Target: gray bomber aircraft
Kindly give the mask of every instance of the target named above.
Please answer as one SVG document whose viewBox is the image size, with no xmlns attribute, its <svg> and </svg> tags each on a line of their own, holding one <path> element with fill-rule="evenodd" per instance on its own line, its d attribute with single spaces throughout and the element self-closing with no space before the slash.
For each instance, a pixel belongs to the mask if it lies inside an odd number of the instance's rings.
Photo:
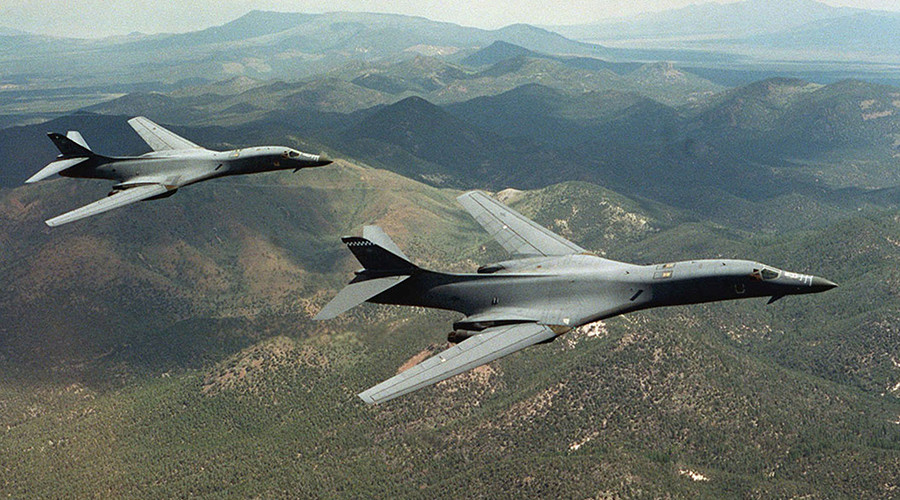
<svg viewBox="0 0 900 500">
<path fill-rule="evenodd" d="M 253 147 L 220 152 L 206 149 L 160 126 L 144 117 L 134 117 L 127 122 L 154 151 L 135 157 L 108 157 L 93 153 L 79 132 L 69 131 L 66 136 L 55 133 L 47 134 L 61 152 L 57 159 L 28 179 L 25 183 L 33 183 L 57 174 L 66 177 L 111 179 L 117 182 L 107 197 L 46 221 L 51 228 L 139 201 L 168 197 L 184 186 L 219 177 L 290 169 L 296 170 L 330 164 L 332 160 L 324 154 L 315 155 L 304 153 L 288 147 L 274 146 Z"/>
<path fill-rule="evenodd" d="M 365 226 L 362 237 L 341 238 L 364 268 L 356 272 L 356 278 L 317 314 L 316 320 L 330 319 L 363 302 L 439 308 L 461 312 L 466 316 L 455 324 L 447 339 L 455 345 L 358 395 L 369 404 L 382 402 L 433 384 L 532 345 L 550 342 L 572 329 L 596 321 L 647 308 L 756 297 L 770 297 L 770 303 L 786 295 L 818 293 L 838 286 L 823 278 L 784 271 L 757 262 L 741 260 L 697 260 L 648 265 L 635 265 L 601 258 L 551 232 L 482 193 L 475 191 L 461 195 L 457 200 L 516 259 L 483 266 L 476 273 L 448 274 L 418 268 L 378 226 Z"/>
</svg>

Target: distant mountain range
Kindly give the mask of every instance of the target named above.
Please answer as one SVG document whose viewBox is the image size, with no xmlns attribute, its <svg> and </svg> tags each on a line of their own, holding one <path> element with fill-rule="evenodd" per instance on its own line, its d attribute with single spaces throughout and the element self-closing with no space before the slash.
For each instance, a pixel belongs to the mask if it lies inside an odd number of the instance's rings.
<svg viewBox="0 0 900 500">
<path fill-rule="evenodd" d="M 812 50 L 842 52 L 856 52 L 862 54 L 891 55 L 895 56 L 900 55 L 900 47 L 897 43 L 897 33 L 900 33 L 900 13 L 859 12 L 839 17 L 822 19 L 776 32 L 756 35 L 735 41 L 758 47 L 769 47 L 787 50 Z"/>
<path fill-rule="evenodd" d="M 56 92 L 79 88 L 82 92 L 64 91 L 69 101 L 54 95 L 54 103 L 67 112 L 102 99 L 104 94 L 152 90 L 165 91 L 240 78 L 263 81 L 339 78 L 389 94 L 418 93 L 433 102 L 459 101 L 476 97 L 468 88 L 488 89 L 481 93 L 499 93 L 531 82 L 560 88 L 577 79 L 583 90 L 622 89 L 623 83 L 614 81 L 617 76 L 638 77 L 634 71 L 642 64 L 671 61 L 688 81 L 680 98 L 704 89 L 703 80 L 726 85 L 743 84 L 775 74 L 828 83 L 850 77 L 874 78 L 882 82 L 900 81 L 899 73 L 883 65 L 864 64 L 837 70 L 834 65 L 761 67 L 745 55 L 748 47 L 760 51 L 791 50 L 790 57 L 804 57 L 797 50 L 806 46 L 822 55 L 838 42 L 841 50 L 890 56 L 896 44 L 890 43 L 896 22 L 886 14 L 835 9 L 814 2 L 798 0 L 787 7 L 762 0 L 754 0 L 739 4 L 697 6 L 626 22 L 630 28 L 614 24 L 610 32 L 623 36 L 660 36 L 652 30 L 681 28 L 704 38 L 678 49 L 680 42 L 648 48 L 614 48 L 573 40 L 545 29 L 527 25 L 514 25 L 495 30 L 484 30 L 401 15 L 356 13 L 313 14 L 254 11 L 223 25 L 189 33 L 152 35 L 135 34 L 98 40 L 74 40 L 11 32 L 0 38 L 0 93 L 18 100 L 0 103 L 0 114 L 20 114 L 24 122 L 48 117 L 45 101 L 35 100 L 35 91 Z M 672 91 L 633 81 L 635 90 L 671 105 Z M 558 28 L 563 32 L 590 38 L 595 27 Z M 470 78 L 478 78 L 479 71 L 492 80 L 456 85 Z M 426 56 L 434 70 L 425 75 L 421 57 Z M 501 63 L 506 63 L 509 76 L 504 82 Z M 796 24 L 801 20 L 819 20 L 817 24 Z M 349 108 L 363 105 L 350 98 Z M 16 121 L 0 117 L 0 125 Z M 335 110 L 348 110 L 335 101 Z M 609 74 L 590 79 L 605 69 Z M 706 35 L 715 26 L 718 33 Z"/>
<path fill-rule="evenodd" d="M 812 0 L 745 0 L 733 3 L 701 3 L 678 9 L 585 25 L 547 27 L 565 36 L 575 39 L 600 43 L 626 40 L 639 41 L 638 46 L 674 46 L 683 48 L 694 47 L 707 50 L 768 49 L 790 50 L 796 54 L 833 53 L 889 54 L 900 57 L 900 49 L 894 41 L 900 29 L 900 13 L 834 7 Z"/>
<path fill-rule="evenodd" d="M 592 24 L 551 27 L 565 36 L 583 40 L 624 39 L 651 37 L 695 37 L 699 38 L 711 36 L 729 38 L 776 32 L 793 28 L 815 21 L 838 18 L 860 12 L 856 9 L 836 8 L 814 0 L 745 0 L 731 3 L 697 3 L 682 8 L 640 15 L 630 18 L 609 20 Z"/>
<path fill-rule="evenodd" d="M 0 26 L 0 36 L 15 36 L 26 35 L 27 33 L 23 31 L 3 26 Z"/>
<path fill-rule="evenodd" d="M 514 25 L 496 30 L 484 30 L 401 15 L 354 13 L 309 14 L 254 11 L 223 25 L 191 33 L 160 35 L 136 35 L 95 40 L 75 40 L 26 35 L 3 37 L 0 41 L 0 71 L 6 81 L 35 84 L 35 78 L 76 80 L 83 86 L 113 80 L 119 83 L 169 81 L 175 73 L 178 80 L 197 78 L 219 80 L 238 75 L 267 78 L 294 79 L 333 70 L 354 61 L 374 61 L 411 57 L 417 53 L 450 55 L 467 53 L 501 40 L 534 50 L 553 54 L 600 55 L 610 53 L 601 47 L 569 40 L 555 33 L 527 25 Z M 27 80 L 17 75 L 31 75 Z"/>
<path fill-rule="evenodd" d="M 295 83 L 223 85 L 236 93 L 229 95 L 208 95 L 206 85 L 195 93 L 133 94 L 88 109 L 94 114 L 75 115 L 46 123 L 0 130 L 0 181 L 13 188 L 57 154 L 45 132 L 80 129 L 99 152 L 114 154 L 137 153 L 145 147 L 123 123 L 129 116 L 147 115 L 209 147 L 223 149 L 269 141 L 356 158 L 437 186 L 534 188 L 571 179 L 595 182 L 631 195 L 643 196 L 693 210 L 709 202 L 696 194 L 699 190 L 718 202 L 726 195 L 749 201 L 760 201 L 794 192 L 824 197 L 836 189 L 882 189 L 900 185 L 896 162 L 900 158 L 898 88 L 850 80 L 825 86 L 800 80 L 772 79 L 725 91 L 704 93 L 673 106 L 630 89 L 668 88 L 677 95 L 684 74 L 667 65 L 645 65 L 626 75 L 599 72 L 617 85 L 595 86 L 586 92 L 566 85 L 557 87 L 528 82 L 505 90 L 511 75 L 533 64 L 563 65 L 555 61 L 517 56 L 433 91 L 430 96 L 446 96 L 449 89 L 465 87 L 475 98 L 435 104 L 406 90 L 394 95 L 336 78 Z M 410 82 L 410 67 L 404 62 L 396 78 L 387 67 L 365 73 L 369 84 L 375 74 L 400 86 Z M 585 77 L 576 71 L 567 83 Z M 431 71 L 442 67 L 419 62 Z M 446 66 L 449 76 L 459 69 Z"/>
</svg>

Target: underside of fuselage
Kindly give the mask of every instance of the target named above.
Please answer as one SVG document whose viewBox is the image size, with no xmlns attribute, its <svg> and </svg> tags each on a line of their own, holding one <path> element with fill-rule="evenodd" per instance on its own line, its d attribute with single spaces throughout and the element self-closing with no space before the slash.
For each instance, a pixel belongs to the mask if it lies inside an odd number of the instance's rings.
<svg viewBox="0 0 900 500">
<path fill-rule="evenodd" d="M 420 271 L 398 285 L 370 299 L 373 303 L 415 306 L 456 311 L 470 318 L 484 315 L 576 326 L 582 323 L 645 307 L 652 293 L 639 293 L 641 287 L 632 281 L 581 275 L 577 273 L 550 274 L 514 273 L 492 274 L 448 274 Z"/>
</svg>

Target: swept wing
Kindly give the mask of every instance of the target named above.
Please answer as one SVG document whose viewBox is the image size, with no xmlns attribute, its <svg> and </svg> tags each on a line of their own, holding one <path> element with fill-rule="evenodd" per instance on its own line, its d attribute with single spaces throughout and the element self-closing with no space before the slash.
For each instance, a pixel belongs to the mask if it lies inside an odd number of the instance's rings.
<svg viewBox="0 0 900 500">
<path fill-rule="evenodd" d="M 200 146 L 166 129 L 144 117 L 140 116 L 128 120 L 128 123 L 154 151 L 165 151 L 195 149 L 205 149 Z"/>
<path fill-rule="evenodd" d="M 74 210 L 50 219 L 46 221 L 47 225 L 53 227 L 61 225 L 104 212 L 126 205 L 167 193 L 170 190 L 165 186 L 161 184 L 148 184 L 129 188 L 80 208 Z"/>
<path fill-rule="evenodd" d="M 547 326 L 535 323 L 516 324 L 489 328 L 389 379 L 359 394 L 359 397 L 369 404 L 379 403 L 431 385 L 535 344 L 552 339 L 557 335 Z"/>
<path fill-rule="evenodd" d="M 470 191 L 458 197 L 458 201 L 493 238 L 511 254 L 525 257 L 544 256 L 557 256 L 586 253 L 586 250 L 539 225 L 515 211 L 496 201 L 479 191 Z"/>
</svg>

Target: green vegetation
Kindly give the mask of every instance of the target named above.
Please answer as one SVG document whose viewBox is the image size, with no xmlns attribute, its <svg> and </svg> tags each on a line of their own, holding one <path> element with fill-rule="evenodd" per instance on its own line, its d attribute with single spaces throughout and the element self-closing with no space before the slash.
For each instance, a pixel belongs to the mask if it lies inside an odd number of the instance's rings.
<svg viewBox="0 0 900 500">
<path fill-rule="evenodd" d="M 0 35 L 0 66 L 15 98 L 0 109 L 0 227 L 0 497 L 268 497 L 853 498 L 894 498 L 900 486 L 900 311 L 898 156 L 899 89 L 851 80 L 826 85 L 797 79 L 770 79 L 727 90 L 673 64 L 612 63 L 591 57 L 606 52 L 524 25 L 489 32 L 399 16 L 362 14 L 295 15 L 255 12 L 222 27 L 178 35 L 75 42 L 13 36 L 32 53 Z M 646 264 L 691 258 L 746 258 L 835 280 L 841 287 L 825 294 L 785 298 L 768 306 L 763 299 L 645 311 L 599 323 L 382 406 L 368 408 L 355 396 L 417 358 L 444 347 L 454 313 L 365 305 L 327 323 L 310 319 L 350 278 L 359 265 L 338 239 L 378 223 L 417 264 L 438 270 L 467 271 L 507 256 L 454 201 L 462 188 L 494 188 L 498 198 L 558 233 L 607 258 Z M 23 187 L 20 182 L 57 154 L 44 132 L 80 130 L 97 152 L 135 155 L 147 149 L 124 122 L 132 115 L 145 115 L 206 146 L 220 149 L 281 143 L 340 158 L 329 167 L 203 182 L 163 201 L 147 202 L 48 231 L 42 220 L 104 196 L 107 184 L 66 178 Z M 16 75 L 53 55 L 63 43 L 72 55 L 25 84 Z M 87 72 L 100 86 L 55 90 L 74 65 Z M 4 127 L 8 123 L 36 123 L 56 109 L 121 95 L 39 125 Z"/>
<path fill-rule="evenodd" d="M 743 256 L 835 278 L 842 287 L 821 296 L 787 298 L 769 307 L 760 300 L 635 313 L 524 352 L 386 405 L 367 408 L 354 394 L 387 377 L 422 349 L 440 349 L 454 314 L 367 305 L 329 323 L 312 323 L 309 318 L 347 279 L 356 264 L 336 241 L 365 223 L 381 223 L 417 263 L 440 269 L 471 269 L 503 254 L 453 203 L 456 192 L 428 187 L 390 173 L 343 163 L 290 176 L 276 174 L 196 186 L 190 195 L 92 220 L 88 240 L 82 227 L 47 234 L 37 228 L 45 208 L 12 214 L 15 208 L 58 197 L 67 181 L 6 191 L 1 201 L 3 241 L 11 245 L 0 263 L 3 291 L 0 314 L 6 319 L 0 360 L 0 422 L 5 428 L 0 491 L 13 496 L 385 496 L 430 497 L 467 496 L 753 496 L 892 497 L 900 467 L 900 406 L 896 391 L 895 292 L 895 210 L 869 212 L 819 229 L 760 236 L 717 226 L 657 203 L 631 199 L 588 183 L 567 183 L 532 192 L 505 191 L 501 196 L 516 208 L 583 245 L 616 258 L 646 262 L 688 257 Z"/>
</svg>

